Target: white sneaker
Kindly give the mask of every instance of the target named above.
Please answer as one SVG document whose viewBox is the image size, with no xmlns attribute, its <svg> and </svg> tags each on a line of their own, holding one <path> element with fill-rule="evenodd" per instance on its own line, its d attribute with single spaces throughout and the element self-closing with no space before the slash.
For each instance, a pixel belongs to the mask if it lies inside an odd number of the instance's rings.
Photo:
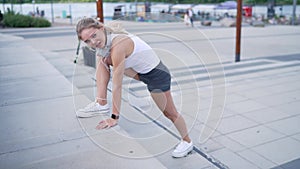
<svg viewBox="0 0 300 169">
<path fill-rule="evenodd" d="M 104 105 L 103 106 L 99 104 L 99 103 L 95 101 L 96 102 L 93 102 L 87 105 L 85 108 L 81 109 L 80 109 L 76 112 L 77 116 L 77 117 L 84 118 L 96 116 L 110 112 L 109 111 L 109 106 L 108 104 Z"/>
<path fill-rule="evenodd" d="M 192 141 L 189 143 L 185 141 L 182 140 L 176 147 L 174 151 L 172 152 L 172 156 L 176 158 L 184 157 L 188 155 L 193 149 L 193 145 Z"/>
</svg>

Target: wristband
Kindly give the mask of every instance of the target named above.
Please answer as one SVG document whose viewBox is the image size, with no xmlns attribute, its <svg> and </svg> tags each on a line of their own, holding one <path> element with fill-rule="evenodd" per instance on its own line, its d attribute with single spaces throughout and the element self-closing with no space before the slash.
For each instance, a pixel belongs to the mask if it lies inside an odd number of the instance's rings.
<svg viewBox="0 0 300 169">
<path fill-rule="evenodd" d="M 111 117 L 111 118 L 116 120 L 119 119 L 119 115 L 112 114 Z"/>
</svg>

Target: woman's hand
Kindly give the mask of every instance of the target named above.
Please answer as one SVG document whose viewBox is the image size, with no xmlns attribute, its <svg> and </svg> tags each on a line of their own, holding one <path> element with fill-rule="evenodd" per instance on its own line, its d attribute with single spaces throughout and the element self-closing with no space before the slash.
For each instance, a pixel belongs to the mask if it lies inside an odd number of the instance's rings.
<svg viewBox="0 0 300 169">
<path fill-rule="evenodd" d="M 118 121 L 119 120 L 115 119 L 110 118 L 105 120 L 100 121 L 98 125 L 96 127 L 97 130 L 99 130 L 107 128 L 107 129 L 116 125 L 117 125 Z"/>
</svg>

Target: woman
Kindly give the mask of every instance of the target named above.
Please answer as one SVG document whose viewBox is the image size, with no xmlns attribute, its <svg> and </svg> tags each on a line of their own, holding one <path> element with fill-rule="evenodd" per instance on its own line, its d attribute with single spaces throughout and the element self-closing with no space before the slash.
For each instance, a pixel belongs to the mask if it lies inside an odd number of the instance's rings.
<svg viewBox="0 0 300 169">
<path fill-rule="evenodd" d="M 188 135 L 187 128 L 184 119 L 177 111 L 171 96 L 170 87 L 171 79 L 169 71 L 153 51 L 152 48 L 139 38 L 126 32 L 118 25 L 109 27 L 91 18 L 84 18 L 78 22 L 76 29 L 78 38 L 87 44 L 88 46 L 97 50 L 97 56 L 99 56 L 96 73 L 97 96 L 96 101 L 77 111 L 77 117 L 91 117 L 110 110 L 107 101 L 107 87 L 110 77 L 110 66 L 113 66 L 112 81 L 112 113 L 110 118 L 99 122 L 96 128 L 99 129 L 109 128 L 117 125 L 120 113 L 122 86 L 122 82 L 124 74 L 137 80 L 144 82 L 147 86 L 152 98 L 164 115 L 172 121 L 179 132 L 181 136 L 182 140 L 175 149 L 172 154 L 173 157 L 183 157 L 193 150 L 193 144 Z"/>
<path fill-rule="evenodd" d="M 187 25 L 185 26 L 189 26 L 190 22 L 188 11 L 186 11 L 184 15 L 184 23 Z"/>
</svg>

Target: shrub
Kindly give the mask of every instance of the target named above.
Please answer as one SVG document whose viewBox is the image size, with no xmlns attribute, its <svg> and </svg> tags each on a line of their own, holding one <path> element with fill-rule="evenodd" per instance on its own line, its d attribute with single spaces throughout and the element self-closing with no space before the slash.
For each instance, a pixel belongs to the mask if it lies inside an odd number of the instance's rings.
<svg viewBox="0 0 300 169">
<path fill-rule="evenodd" d="M 3 24 L 4 22 L 5 26 L 12 27 L 50 27 L 51 25 L 51 24 L 48 20 L 41 18 L 35 18 L 30 16 L 18 14 L 10 13 L 8 13 L 4 15 L 4 17 Z"/>
<path fill-rule="evenodd" d="M 51 25 L 51 24 L 48 20 L 41 18 L 34 18 L 32 24 L 33 27 L 50 27 Z"/>
</svg>

